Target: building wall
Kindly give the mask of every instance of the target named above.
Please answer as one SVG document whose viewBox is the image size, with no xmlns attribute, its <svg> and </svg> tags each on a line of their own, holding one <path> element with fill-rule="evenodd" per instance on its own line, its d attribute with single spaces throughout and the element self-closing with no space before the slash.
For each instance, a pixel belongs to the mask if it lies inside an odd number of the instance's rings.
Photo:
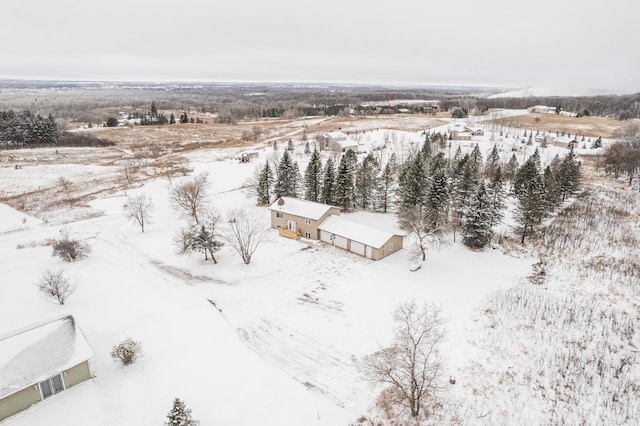
<svg viewBox="0 0 640 426">
<path fill-rule="evenodd" d="M 15 414 L 28 408 L 32 405 L 40 401 L 40 392 L 37 385 L 33 385 L 31 386 L 12 394 L 0 400 L 0 421 Z"/>
<path fill-rule="evenodd" d="M 278 224 L 283 229 L 287 229 L 287 221 L 290 220 L 296 222 L 296 229 L 300 231 L 300 235 L 304 237 L 307 232 L 310 234 L 312 239 L 319 239 L 319 234 L 318 227 L 325 219 L 331 215 L 340 215 L 340 209 L 336 207 L 332 207 L 318 220 L 311 220 L 311 224 L 307 224 L 304 217 L 283 213 L 283 218 L 278 218 L 276 215 L 277 211 L 271 209 L 271 228 L 278 228 Z"/>
<path fill-rule="evenodd" d="M 37 383 L 23 389 L 0 400 L 0 421 L 28 408 L 41 400 L 40 390 Z M 63 372 L 62 375 L 64 383 L 66 389 L 87 380 L 91 377 L 87 360 Z"/>
<path fill-rule="evenodd" d="M 68 388 L 89 379 L 91 376 L 89 368 L 88 361 L 86 361 L 67 370 L 63 373 L 63 377 L 65 385 L 65 388 Z"/>
<path fill-rule="evenodd" d="M 372 260 L 379 260 L 385 257 L 398 251 L 403 248 L 403 242 L 404 238 L 399 235 L 395 235 L 389 239 L 381 248 L 372 248 Z M 387 250 L 387 246 L 391 243 L 393 243 L 393 250 Z"/>
</svg>

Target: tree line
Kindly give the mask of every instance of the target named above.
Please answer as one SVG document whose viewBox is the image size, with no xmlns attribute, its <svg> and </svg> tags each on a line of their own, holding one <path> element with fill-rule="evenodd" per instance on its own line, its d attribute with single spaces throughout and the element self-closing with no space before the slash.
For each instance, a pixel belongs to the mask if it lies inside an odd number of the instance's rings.
<svg viewBox="0 0 640 426">
<path fill-rule="evenodd" d="M 343 154 L 337 164 L 330 158 L 323 162 L 319 150 L 309 152 L 310 160 L 303 174 L 288 148 L 280 155 L 276 149 L 269 160 L 257 169 L 251 183 L 258 204 L 267 205 L 282 196 L 296 197 L 337 206 L 345 210 L 359 209 L 386 212 L 393 208 L 397 211 L 400 227 L 415 235 L 419 253 L 425 258 L 427 248 L 441 239 L 445 232 L 452 232 L 455 241 L 457 231 L 461 231 L 463 243 L 471 248 L 481 248 L 489 244 L 493 236 L 493 227 L 502 220 L 508 195 L 514 197 L 516 202 L 515 218 L 518 225 L 517 230 L 522 242 L 536 231 L 542 220 L 557 209 L 564 200 L 578 191 L 580 176 L 579 164 L 573 149 L 562 159 L 557 156 L 548 166 L 542 168 L 538 149 L 520 166 L 514 153 L 507 162 L 503 162 L 495 144 L 484 160 L 477 144 L 470 153 L 463 154 L 459 148 L 451 159 L 444 155 L 447 137 L 440 133 L 425 133 L 425 142 L 401 165 L 393 153 L 383 166 L 372 152 L 359 159 L 356 153 L 350 150 Z"/>
<path fill-rule="evenodd" d="M 7 111 L 0 111 L 0 143 L 15 145 L 38 145 L 51 143 L 55 143 L 60 137 L 62 133 L 52 115 L 45 117 L 39 115 L 35 115 L 28 111 L 17 112 L 12 110 Z"/>
</svg>

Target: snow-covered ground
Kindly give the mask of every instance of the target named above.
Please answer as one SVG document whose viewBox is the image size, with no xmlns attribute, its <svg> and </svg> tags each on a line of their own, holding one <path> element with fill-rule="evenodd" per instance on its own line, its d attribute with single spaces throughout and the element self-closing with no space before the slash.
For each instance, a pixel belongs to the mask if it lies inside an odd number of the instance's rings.
<svg viewBox="0 0 640 426">
<path fill-rule="evenodd" d="M 507 256 L 496 250 L 474 253 L 457 244 L 431 254 L 418 272 L 411 272 L 404 250 L 377 263 L 319 243 L 298 242 L 278 237 L 275 230 L 259 248 L 248 266 L 226 245 L 218 255 L 218 265 L 205 262 L 199 254 L 177 255 L 172 237 L 185 220 L 169 204 L 169 188 L 180 179 L 156 179 L 128 194 L 145 192 L 154 202 L 153 220 L 143 233 L 123 215 L 124 193 L 104 197 L 90 204 L 104 215 L 64 226 L 73 238 L 85 239 L 93 249 L 88 258 L 70 264 L 52 256 L 45 240 L 58 237 L 62 227 L 49 225 L 5 206 L 0 206 L 0 334 L 63 313 L 74 314 L 97 355 L 91 362 L 94 378 L 2 422 L 17 426 L 51 424 L 96 425 L 142 425 L 161 424 L 173 398 L 182 397 L 202 424 L 247 425 L 348 424 L 371 407 L 376 394 L 363 379 L 358 367 L 361 357 L 390 342 L 392 331 L 391 311 L 404 300 L 440 304 L 448 321 L 445 376 L 454 375 L 461 384 L 466 380 L 463 365 L 474 356 L 474 348 L 467 343 L 475 310 L 488 292 L 511 285 L 528 270 L 532 260 Z M 209 173 L 210 202 L 222 212 L 238 207 L 256 210 L 268 221 L 268 210 L 257 207 L 242 185 L 253 172 L 256 164 L 241 164 L 231 159 L 235 153 L 211 150 L 189 154 L 194 174 Z M 67 275 L 78 279 L 79 287 L 61 307 L 38 293 L 35 284 L 44 269 L 63 269 Z M 136 363 L 124 368 L 109 357 L 111 347 L 128 336 L 142 342 L 146 354 Z M 391 135 L 382 130 L 369 134 L 368 142 L 378 139 L 393 144 L 396 151 L 414 149 L 423 138 L 419 133 L 399 132 Z M 350 215 L 362 222 L 393 230 L 397 227 L 393 214 L 357 212 Z M 81 172 L 82 164 L 65 168 L 66 173 Z M 306 157 L 299 153 L 300 168 L 306 167 Z M 262 162 L 270 155 L 270 147 L 261 152 Z"/>
</svg>

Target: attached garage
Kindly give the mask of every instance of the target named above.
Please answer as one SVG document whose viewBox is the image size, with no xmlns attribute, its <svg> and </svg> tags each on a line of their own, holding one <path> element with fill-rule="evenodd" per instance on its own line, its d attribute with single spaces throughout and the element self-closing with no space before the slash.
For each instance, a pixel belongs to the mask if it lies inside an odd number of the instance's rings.
<svg viewBox="0 0 640 426">
<path fill-rule="evenodd" d="M 361 256 L 365 256 L 365 245 L 361 243 L 352 240 L 351 242 L 350 249 L 351 252 L 361 255 Z"/>
<path fill-rule="evenodd" d="M 320 231 L 321 240 L 359 255 L 375 260 L 379 260 L 399 250 L 403 247 L 403 236 L 364 225 L 360 223 L 351 221 L 339 216 L 329 216 L 318 228 Z"/>
<path fill-rule="evenodd" d="M 334 245 L 337 247 L 339 247 L 346 250 L 348 246 L 348 242 L 347 238 L 337 235 L 335 235 L 334 238 Z"/>
<path fill-rule="evenodd" d="M 320 233 L 320 237 L 321 241 L 323 241 L 341 248 L 346 250 L 348 247 L 348 242 L 347 238 L 332 233 L 327 231 L 321 230 Z"/>
</svg>

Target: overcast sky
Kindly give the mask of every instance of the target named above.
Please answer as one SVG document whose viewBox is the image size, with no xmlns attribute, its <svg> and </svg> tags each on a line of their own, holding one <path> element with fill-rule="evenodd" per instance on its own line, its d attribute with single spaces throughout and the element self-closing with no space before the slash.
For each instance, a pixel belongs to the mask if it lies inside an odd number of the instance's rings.
<svg viewBox="0 0 640 426">
<path fill-rule="evenodd" d="M 83 0 L 22 0 L 2 3 L 0 14 L 0 78 L 33 78 L 136 81 L 242 81 L 351 82 L 397 84 L 458 84 L 541 87 L 570 90 L 600 89 L 629 92 L 640 91 L 640 25 L 640 0 L 536 0 L 532 1 L 504 0 L 327 0 L 308 2 L 303 0 L 217 1 L 207 0 L 183 1 L 147 0 L 94 2 Z"/>
</svg>

